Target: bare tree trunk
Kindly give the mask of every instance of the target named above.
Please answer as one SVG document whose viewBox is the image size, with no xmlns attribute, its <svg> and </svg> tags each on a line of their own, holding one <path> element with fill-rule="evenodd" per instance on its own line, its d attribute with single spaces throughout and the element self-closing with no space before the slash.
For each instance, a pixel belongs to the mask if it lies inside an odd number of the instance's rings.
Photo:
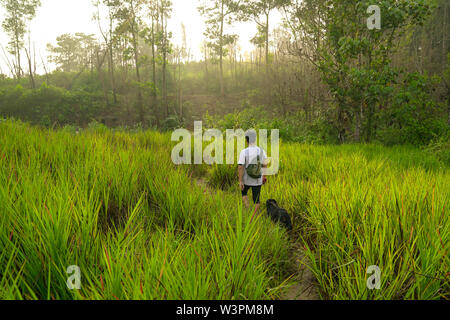
<svg viewBox="0 0 450 320">
<path fill-rule="evenodd" d="M 30 33 L 28 33 L 28 51 L 25 47 L 25 52 L 27 57 L 29 74 L 32 87 L 34 89 L 36 88 L 35 79 L 34 80 L 33 64 L 31 54 L 31 44 Z"/>
<path fill-rule="evenodd" d="M 100 51 L 96 50 L 96 55 L 97 61 L 96 68 L 97 66 L 97 71 L 99 75 L 101 81 L 103 92 L 104 98 L 107 106 L 109 103 L 106 87 L 104 77 L 101 69 L 105 59 L 107 53 L 106 51 L 102 58 L 103 59 L 100 59 L 99 52 Z"/>
<path fill-rule="evenodd" d="M 10 72 L 13 76 L 14 77 L 16 77 L 16 72 L 15 68 L 14 61 L 10 61 L 7 54 L 6 53 L 4 47 L 3 47 L 0 42 L 0 46 L 2 50 L 3 54 L 4 60 L 8 67 Z"/>
<path fill-rule="evenodd" d="M 267 12 L 266 13 L 266 26 L 265 31 L 266 35 L 265 44 L 265 49 L 266 67 L 266 73 L 268 76 L 269 72 L 269 15 L 270 11 L 269 11 Z"/>
<path fill-rule="evenodd" d="M 208 54 L 207 47 L 206 43 L 204 47 L 205 53 L 205 58 L 204 56 L 205 60 L 205 83 L 208 84 L 209 73 L 208 72 Z"/>
<path fill-rule="evenodd" d="M 152 17 L 152 27 L 151 31 L 152 35 L 151 45 L 152 53 L 152 76 L 153 86 L 154 86 L 152 91 L 153 105 L 154 112 L 156 119 L 157 124 L 159 125 L 159 115 L 157 105 L 157 101 L 156 80 L 156 56 L 155 43 L 154 22 L 154 17 Z"/>
<path fill-rule="evenodd" d="M 115 77 L 113 56 L 112 45 L 111 45 L 108 50 L 109 51 L 108 62 L 108 66 L 110 78 L 110 81 L 113 94 L 113 100 L 114 104 L 117 104 L 117 96 L 115 84 Z"/>
<path fill-rule="evenodd" d="M 360 142 L 361 140 L 361 124 L 363 113 L 363 109 L 361 105 L 358 109 L 358 107 L 355 108 L 356 113 L 355 130 L 354 136 L 355 142 Z"/>
<path fill-rule="evenodd" d="M 132 13 L 133 15 L 131 23 L 132 23 L 131 29 L 134 54 L 136 76 L 138 84 L 137 93 L 137 106 L 139 113 L 139 118 L 143 127 L 145 124 L 145 114 L 143 104 L 143 100 L 142 91 L 140 86 L 141 82 L 140 70 L 139 65 L 138 38 L 137 40 L 138 35 L 137 24 L 133 4 L 132 5 Z"/>
<path fill-rule="evenodd" d="M 137 93 L 137 105 L 139 112 L 139 117 L 142 125 L 144 125 L 145 121 L 144 111 L 143 106 L 143 102 L 142 91 L 140 86 L 141 82 L 141 78 L 140 73 L 139 64 L 138 49 L 136 35 L 134 31 L 133 32 L 133 37 L 134 57 L 136 69 L 136 75 L 138 84 Z"/>
<path fill-rule="evenodd" d="M 35 89 L 36 88 L 34 76 L 33 71 L 33 69 L 31 57 L 31 54 L 26 48 L 25 51 L 27 57 L 30 80 L 33 89 Z"/>
<path fill-rule="evenodd" d="M 50 81 L 48 71 L 45 63 L 44 62 L 43 57 L 42 59 L 42 55 L 40 55 L 41 60 L 44 70 L 46 78 L 46 84 L 49 85 L 50 85 Z"/>
<path fill-rule="evenodd" d="M 448 20 L 447 22 L 448 13 L 448 9 L 449 5 L 450 4 L 446 3 L 444 5 L 444 17 L 443 22 L 444 22 L 442 39 L 442 64 L 441 66 L 442 70 L 445 70 L 447 63 L 447 33 L 448 29 L 447 26 Z"/>
<path fill-rule="evenodd" d="M 179 95 L 179 101 L 180 119 L 184 118 L 183 117 L 183 110 L 182 95 L 181 78 L 181 57 L 179 60 L 179 68 L 178 77 Z"/>
<path fill-rule="evenodd" d="M 111 83 L 113 94 L 113 98 L 114 104 L 117 104 L 117 95 L 115 79 L 114 57 L 113 52 L 113 17 L 111 13 L 111 9 L 108 10 L 110 10 L 109 14 L 110 18 L 110 29 L 109 31 L 110 35 L 109 44 L 109 51 L 110 71 Z"/>
<path fill-rule="evenodd" d="M 222 99 L 224 96 L 224 88 L 223 69 L 223 42 L 224 22 L 224 4 L 222 0 L 221 5 L 221 11 L 220 38 L 219 42 L 220 50 L 220 92 Z"/>
<path fill-rule="evenodd" d="M 165 109 L 165 117 L 167 118 L 169 115 L 169 110 L 167 98 L 167 81 L 166 77 L 167 69 L 167 49 L 166 45 L 167 37 L 166 22 L 164 9 L 162 3 L 161 5 L 161 20 L 162 28 L 163 40 L 162 51 L 163 55 L 162 74 L 162 87 L 163 105 Z"/>
<path fill-rule="evenodd" d="M 20 80 L 22 75 L 21 60 L 20 50 L 19 41 L 19 36 L 16 31 L 15 37 L 16 35 L 15 39 L 16 43 L 15 42 L 16 52 L 16 59 L 17 59 L 16 63 L 16 67 L 17 79 Z"/>
</svg>

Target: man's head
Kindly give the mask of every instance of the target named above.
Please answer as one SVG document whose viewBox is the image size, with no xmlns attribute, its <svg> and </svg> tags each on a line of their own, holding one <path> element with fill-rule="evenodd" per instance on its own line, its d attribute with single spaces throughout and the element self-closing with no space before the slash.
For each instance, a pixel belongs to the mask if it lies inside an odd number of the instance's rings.
<svg viewBox="0 0 450 320">
<path fill-rule="evenodd" d="M 250 130 L 248 130 L 245 135 L 246 139 L 246 141 L 249 145 L 251 144 L 255 144 L 256 142 L 256 131 L 252 129 Z"/>
</svg>

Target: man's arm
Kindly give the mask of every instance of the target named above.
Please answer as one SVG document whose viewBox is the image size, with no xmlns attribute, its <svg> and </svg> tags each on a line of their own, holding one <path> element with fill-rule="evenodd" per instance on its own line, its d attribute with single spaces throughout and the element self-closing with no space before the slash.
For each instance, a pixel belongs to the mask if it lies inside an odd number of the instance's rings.
<svg viewBox="0 0 450 320">
<path fill-rule="evenodd" d="M 269 162 L 267 157 L 264 151 L 263 152 L 263 159 L 264 157 L 263 163 L 262 165 L 263 169 L 269 168 L 268 167 Z M 265 171 L 264 169 L 263 171 L 263 177 L 262 175 L 263 180 L 263 184 L 266 184 L 267 182 L 267 177 L 264 173 Z"/>
</svg>

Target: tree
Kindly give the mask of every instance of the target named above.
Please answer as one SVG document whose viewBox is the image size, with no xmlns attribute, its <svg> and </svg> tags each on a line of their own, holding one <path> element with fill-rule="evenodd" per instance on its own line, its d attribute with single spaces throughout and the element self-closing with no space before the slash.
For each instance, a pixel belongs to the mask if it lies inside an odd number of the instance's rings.
<svg viewBox="0 0 450 320">
<path fill-rule="evenodd" d="M 151 61 L 152 69 L 152 85 L 151 92 L 153 103 L 154 114 L 156 118 L 157 123 L 159 124 L 158 107 L 158 94 L 156 80 L 157 49 L 156 48 L 159 44 L 159 35 L 157 31 L 159 27 L 159 8 L 158 1 L 152 0 L 147 3 L 147 14 L 151 19 L 151 26 L 146 28 L 142 31 L 142 35 L 146 43 L 150 44 L 152 57 Z"/>
<path fill-rule="evenodd" d="M 255 41 L 259 39 L 258 44 L 264 41 L 265 45 L 265 53 L 266 73 L 270 72 L 269 71 L 269 35 L 270 27 L 269 29 L 270 16 L 271 12 L 276 9 L 283 7 L 292 2 L 288 0 L 246 0 L 242 7 L 245 14 L 249 17 L 253 18 L 257 25 L 258 29 L 258 34 L 260 35 L 255 37 Z M 261 22 L 261 15 L 264 18 Z"/>
<path fill-rule="evenodd" d="M 167 57 L 171 50 L 169 39 L 171 38 L 171 33 L 168 32 L 167 24 L 172 10 L 172 2 L 168 0 L 159 0 L 158 5 L 159 5 L 159 9 L 161 25 L 160 38 L 161 36 L 161 45 L 160 50 L 162 54 L 162 93 L 163 105 L 165 108 L 165 113 L 166 119 L 169 115 L 169 110 L 167 94 Z"/>
<path fill-rule="evenodd" d="M 126 54 L 130 53 L 134 62 L 137 85 L 137 100 L 136 104 L 140 120 L 143 125 L 145 124 L 145 112 L 143 102 L 143 98 L 141 84 L 142 86 L 140 67 L 141 61 L 140 63 L 139 40 L 140 34 L 144 27 L 141 17 L 142 12 L 145 1 L 143 0 L 125 0 L 118 2 L 111 3 L 115 8 L 115 18 L 118 19 L 118 25 L 116 29 L 116 33 L 121 34 L 131 46 L 126 49 Z"/>
<path fill-rule="evenodd" d="M 69 34 L 64 34 L 57 37 L 56 42 L 57 42 L 56 46 L 47 43 L 47 49 L 50 53 L 49 60 L 57 65 L 59 69 L 65 72 L 82 72 L 88 67 L 94 67 L 94 60 L 97 44 L 94 35 L 87 35 L 83 33 L 76 33 L 75 35 Z"/>
<path fill-rule="evenodd" d="M 29 31 L 28 34 L 28 48 L 25 48 L 26 58 L 27 58 L 30 80 L 32 88 L 35 89 L 36 87 L 35 79 L 36 67 L 35 47 L 33 45 L 33 51 L 31 48 L 31 31 Z"/>
<path fill-rule="evenodd" d="M 8 45 L 8 50 L 10 54 L 14 55 L 15 59 L 14 67 L 15 75 L 19 80 L 22 76 L 21 59 L 21 51 L 24 46 L 24 37 L 27 29 L 27 25 L 35 16 L 37 8 L 41 5 L 40 0 L 0 0 L 0 2 L 6 10 L 6 17 L 2 24 L 3 28 L 10 38 L 10 41 Z"/>
<path fill-rule="evenodd" d="M 375 118 L 376 108 L 384 109 L 393 91 L 393 87 L 400 73 L 392 67 L 390 61 L 398 37 L 407 26 L 421 25 L 431 11 L 430 1 L 421 1 L 407 0 L 401 1 L 389 0 L 383 1 L 379 4 L 382 14 L 382 29 L 369 29 L 366 22 L 369 17 L 367 10 L 372 5 L 372 1 L 334 0 L 305 0 L 300 3 L 296 1 L 290 9 L 291 13 L 287 22 L 291 27 L 294 39 L 291 49 L 297 54 L 306 58 L 320 70 L 322 76 L 337 104 L 336 126 L 339 132 L 340 140 L 343 141 L 347 132 L 353 127 L 354 131 L 353 135 L 354 141 L 360 141 L 362 126 L 364 125 L 366 141 L 370 141 L 373 137 L 376 129 Z"/>
<path fill-rule="evenodd" d="M 236 37 L 235 35 L 226 34 L 224 31 L 225 24 L 230 24 L 236 20 L 243 20 L 242 11 L 242 5 L 240 0 L 205 0 L 202 5 L 198 7 L 199 12 L 207 19 L 206 22 L 207 27 L 204 34 L 208 40 L 208 44 L 215 52 L 219 57 L 219 62 L 220 72 L 219 76 L 220 82 L 220 93 L 223 98 L 225 92 L 224 87 L 223 64 L 223 59 L 227 52 L 225 48 L 227 45 L 233 43 Z"/>
<path fill-rule="evenodd" d="M 181 26 L 182 40 L 182 46 L 177 48 L 177 53 L 178 75 L 178 96 L 179 114 L 179 118 L 183 120 L 183 101 L 182 94 L 183 96 L 181 80 L 182 82 L 182 65 L 185 63 L 189 64 L 190 55 L 190 51 L 191 51 L 190 47 L 188 48 L 186 32 L 185 26 L 182 22 Z"/>
<path fill-rule="evenodd" d="M 119 5 L 119 0 L 94 0 L 94 6 L 96 7 L 96 11 L 94 14 L 94 18 L 98 23 L 99 29 L 101 34 L 108 49 L 108 63 L 111 86 L 113 93 L 113 98 L 114 104 L 117 104 L 117 94 L 115 78 L 114 51 L 114 45 L 117 41 L 117 37 L 114 31 L 117 26 L 116 15 L 116 10 Z M 101 22 L 102 22 L 102 18 L 100 13 L 102 8 L 101 4 L 107 8 L 107 18 L 108 26 L 106 31 L 104 31 Z"/>
</svg>

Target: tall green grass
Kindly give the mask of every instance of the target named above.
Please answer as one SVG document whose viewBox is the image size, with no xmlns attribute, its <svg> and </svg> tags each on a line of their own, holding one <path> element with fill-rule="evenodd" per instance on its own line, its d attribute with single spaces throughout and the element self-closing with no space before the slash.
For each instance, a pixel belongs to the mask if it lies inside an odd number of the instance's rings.
<svg viewBox="0 0 450 320">
<path fill-rule="evenodd" d="M 208 194 L 191 179 L 188 168 L 176 167 L 170 160 L 171 149 L 170 136 L 152 132 L 131 134 L 91 129 L 78 135 L 68 132 L 57 132 L 34 128 L 22 123 L 7 121 L 0 124 L 0 271 L 0 299 L 268 299 L 279 297 L 281 277 L 273 277 L 287 257 L 286 234 L 260 217 L 250 222 L 251 214 L 237 205 L 240 195 L 228 193 Z M 76 264 L 82 269 L 81 290 L 68 290 L 66 268 Z"/>
<path fill-rule="evenodd" d="M 428 153 L 408 146 L 387 148 L 375 145 L 316 146 L 285 143 L 280 148 L 280 173 L 269 180 L 262 193 L 262 202 L 273 197 L 293 216 L 294 230 L 289 239 L 287 233 L 263 215 L 257 216 L 242 208 L 235 166 L 175 166 L 170 159 L 172 144 L 170 135 L 153 132 L 130 133 L 93 127 L 79 134 L 68 131 L 44 130 L 10 120 L 0 123 L 0 288 L 0 299 L 283 299 L 282 289 L 290 275 L 287 271 L 292 262 L 291 245 L 297 241 L 304 249 L 306 258 L 303 262 L 315 276 L 320 297 L 324 299 L 437 299 L 448 297 L 449 244 L 450 230 L 448 202 L 450 195 L 450 172 L 448 166 Z M 66 268 L 78 264 L 82 273 L 81 290 L 68 290 Z M 381 269 L 381 290 L 368 290 L 366 283 L 369 276 L 366 271 L 373 264 Z M 210 184 L 197 183 L 199 177 Z"/>
<path fill-rule="evenodd" d="M 276 198 L 293 214 L 298 226 L 297 234 L 305 249 L 308 259 L 305 263 L 315 275 L 320 288 L 321 297 L 325 299 L 439 299 L 449 295 L 449 251 L 450 223 L 449 218 L 450 172 L 446 166 L 433 157 L 411 147 L 399 147 L 387 148 L 373 145 L 315 146 L 288 144 L 282 148 L 280 173 L 269 184 L 267 193 Z M 367 268 L 376 264 L 381 270 L 381 290 L 369 290 L 366 283 L 371 274 L 366 274 Z"/>
</svg>

